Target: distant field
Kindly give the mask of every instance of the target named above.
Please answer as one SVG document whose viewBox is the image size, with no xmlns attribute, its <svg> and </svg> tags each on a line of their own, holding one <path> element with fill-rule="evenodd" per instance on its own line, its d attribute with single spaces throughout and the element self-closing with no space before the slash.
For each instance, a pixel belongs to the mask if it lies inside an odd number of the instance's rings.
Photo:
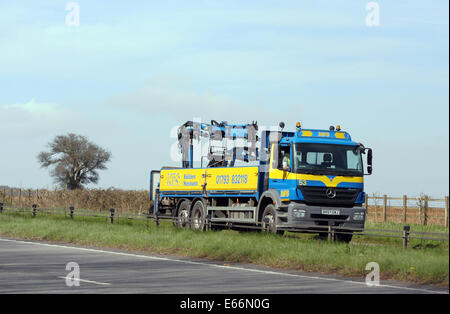
<svg viewBox="0 0 450 314">
<path fill-rule="evenodd" d="M 172 254 L 211 259 L 229 262 L 240 262 L 264 265 L 281 268 L 315 272 L 332 273 L 347 276 L 364 277 L 367 273 L 364 266 L 370 262 L 377 262 L 380 266 L 382 279 L 390 279 L 448 286 L 449 272 L 449 262 L 448 243 L 427 245 L 424 241 L 411 243 L 414 248 L 402 249 L 400 241 L 381 239 L 361 239 L 357 237 L 349 244 L 320 241 L 311 235 L 291 234 L 281 236 L 257 232 L 242 232 L 229 230 L 201 232 L 175 228 L 168 222 L 164 222 L 158 227 L 151 223 L 121 219 L 112 225 L 106 222 L 104 218 L 77 217 L 73 221 L 63 216 L 41 214 L 35 218 L 22 214 L 4 212 L 0 217 L 0 236 L 61 242 L 138 251 Z M 448 228 L 420 226 L 438 232 L 448 232 Z"/>
<path fill-rule="evenodd" d="M 32 204 L 36 204 L 41 208 L 69 208 L 71 205 L 78 209 L 88 209 L 102 211 L 106 211 L 114 207 L 118 212 L 123 211 L 138 213 L 148 212 L 150 204 L 148 191 L 142 190 L 99 189 L 88 189 L 71 191 L 67 190 L 27 189 L 14 189 L 4 188 L 0 190 L 0 201 L 9 206 L 30 208 Z"/>
<path fill-rule="evenodd" d="M 422 194 L 418 196 L 407 196 L 397 197 L 385 195 L 381 196 L 368 195 L 366 199 L 367 217 L 368 221 L 375 222 L 392 222 L 406 224 L 443 225 L 449 226 L 449 205 L 448 196 L 443 196 L 439 198 L 432 198 Z"/>
</svg>

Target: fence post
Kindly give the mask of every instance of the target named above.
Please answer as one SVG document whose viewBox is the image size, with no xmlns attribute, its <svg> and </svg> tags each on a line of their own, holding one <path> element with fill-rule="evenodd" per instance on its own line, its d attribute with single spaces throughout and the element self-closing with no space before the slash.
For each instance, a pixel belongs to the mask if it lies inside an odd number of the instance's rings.
<svg viewBox="0 0 450 314">
<path fill-rule="evenodd" d="M 407 248 L 409 240 L 410 226 L 404 226 L 403 229 L 403 247 L 406 248 Z"/>
<path fill-rule="evenodd" d="M 147 218 L 146 223 L 147 221 L 147 226 L 148 228 L 148 223 L 152 215 L 152 208 L 150 205 L 148 208 L 148 212 L 146 216 Z"/>
<path fill-rule="evenodd" d="M 70 208 L 69 206 L 70 214 L 70 218 L 73 219 L 74 209 L 74 208 L 72 205 Z"/>
<path fill-rule="evenodd" d="M 422 216 L 423 206 L 423 196 L 422 194 L 417 198 L 418 202 L 417 203 L 419 211 L 419 224 L 423 224 Z"/>
<path fill-rule="evenodd" d="M 328 226 L 328 241 L 334 242 L 335 240 L 335 231 L 333 227 L 332 226 Z"/>
<path fill-rule="evenodd" d="M 377 197 L 379 196 L 374 195 L 373 200 L 374 198 L 375 208 L 375 222 L 378 223 L 378 199 Z"/>
<path fill-rule="evenodd" d="M 424 197 L 424 219 L 423 224 L 426 225 L 427 225 L 428 215 L 428 204 L 429 198 L 426 194 Z"/>
<path fill-rule="evenodd" d="M 160 225 L 158 212 L 156 212 L 154 216 L 155 218 L 155 222 L 156 226 L 159 226 Z"/>
<path fill-rule="evenodd" d="M 3 203 L 0 203 L 0 215 L 3 211 Z"/>
<path fill-rule="evenodd" d="M 386 222 L 387 220 L 387 195 L 383 195 L 383 222 Z"/>
<path fill-rule="evenodd" d="M 403 223 L 406 223 L 407 215 L 407 196 L 405 195 L 403 195 Z"/>
<path fill-rule="evenodd" d="M 35 217 L 36 215 L 37 208 L 37 204 L 33 204 L 32 207 L 32 217 Z"/>
<path fill-rule="evenodd" d="M 114 222 L 114 216 L 115 210 L 114 208 L 110 208 L 110 221 L 112 225 Z"/>
<path fill-rule="evenodd" d="M 448 214 L 449 208 L 449 198 L 447 195 L 445 198 L 445 226 L 448 227 L 449 225 L 449 218 Z"/>
</svg>

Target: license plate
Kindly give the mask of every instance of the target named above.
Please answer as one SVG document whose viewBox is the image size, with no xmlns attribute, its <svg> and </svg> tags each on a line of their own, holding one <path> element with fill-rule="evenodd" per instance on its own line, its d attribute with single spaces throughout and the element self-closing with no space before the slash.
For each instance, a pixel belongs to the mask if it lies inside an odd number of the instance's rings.
<svg viewBox="0 0 450 314">
<path fill-rule="evenodd" d="M 327 215 L 340 215 L 340 210 L 322 210 L 322 214 Z"/>
</svg>

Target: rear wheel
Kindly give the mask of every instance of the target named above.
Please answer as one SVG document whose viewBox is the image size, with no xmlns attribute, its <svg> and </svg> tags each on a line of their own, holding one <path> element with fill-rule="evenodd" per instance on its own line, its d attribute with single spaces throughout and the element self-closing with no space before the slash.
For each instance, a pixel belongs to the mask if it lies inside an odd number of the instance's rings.
<svg viewBox="0 0 450 314">
<path fill-rule="evenodd" d="M 195 230 L 199 230 L 203 231 L 205 227 L 206 214 L 204 203 L 201 201 L 197 201 L 194 205 L 191 215 L 191 228 Z"/>
<path fill-rule="evenodd" d="M 189 226 L 189 204 L 187 201 L 183 201 L 180 205 L 178 211 L 176 223 L 176 226 L 182 228 L 188 228 Z"/>
<path fill-rule="evenodd" d="M 271 233 L 283 235 L 285 231 L 281 230 L 278 230 L 277 226 L 276 225 L 276 211 L 273 205 L 269 204 L 270 205 L 267 205 L 263 213 L 262 218 L 262 228 L 264 231 L 271 232 Z"/>
</svg>

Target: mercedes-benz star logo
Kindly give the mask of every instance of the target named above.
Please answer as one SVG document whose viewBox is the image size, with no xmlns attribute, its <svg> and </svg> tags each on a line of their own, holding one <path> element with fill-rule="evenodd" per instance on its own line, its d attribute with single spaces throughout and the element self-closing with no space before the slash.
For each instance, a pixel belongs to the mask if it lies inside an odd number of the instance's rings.
<svg viewBox="0 0 450 314">
<path fill-rule="evenodd" d="M 336 196 L 336 190 L 333 188 L 328 188 L 326 191 L 326 196 L 331 199 L 335 198 Z"/>
</svg>

